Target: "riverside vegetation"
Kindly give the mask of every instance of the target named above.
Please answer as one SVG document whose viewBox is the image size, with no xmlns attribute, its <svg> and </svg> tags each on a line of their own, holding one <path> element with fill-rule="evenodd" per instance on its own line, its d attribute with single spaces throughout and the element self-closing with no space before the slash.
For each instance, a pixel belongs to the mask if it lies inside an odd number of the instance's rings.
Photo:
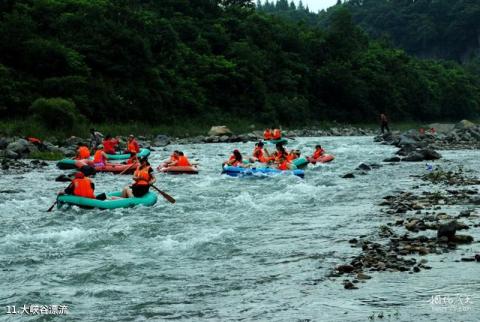
<svg viewBox="0 0 480 322">
<path fill-rule="evenodd" d="M 384 110 L 392 119 L 417 121 L 470 118 L 478 115 L 480 103 L 479 76 L 472 70 L 453 62 L 417 59 L 383 41 L 371 38 L 352 21 L 349 6 L 341 6 L 330 12 L 326 26 L 301 23 L 269 14 L 255 8 L 252 2 L 247 0 L 145 1 L 20 0 L 1 2 L 0 10 L 0 110 L 2 117 L 19 118 L 34 120 L 50 131 L 57 130 L 73 134 L 84 123 L 127 123 L 174 124 L 181 129 L 186 124 L 222 123 L 226 120 L 242 120 L 270 125 L 301 126 L 323 121 L 356 122 L 372 122 Z"/>
</svg>

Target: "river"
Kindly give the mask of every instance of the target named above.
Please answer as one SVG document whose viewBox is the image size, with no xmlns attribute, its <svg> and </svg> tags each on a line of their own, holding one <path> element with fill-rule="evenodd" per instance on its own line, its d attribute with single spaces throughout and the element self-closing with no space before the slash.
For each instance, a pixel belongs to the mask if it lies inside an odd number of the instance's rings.
<svg viewBox="0 0 480 322">
<path fill-rule="evenodd" d="M 5 314 L 7 306 L 40 305 L 67 305 L 69 313 L 57 321 L 161 321 L 165 320 L 204 321 L 367 321 L 372 314 L 383 312 L 386 321 L 423 321 L 478 320 L 480 277 L 477 263 L 454 263 L 466 250 L 479 251 L 478 243 L 467 245 L 452 253 L 426 256 L 433 269 L 414 274 L 402 273 L 367 273 L 374 277 L 354 290 L 344 290 L 340 278 L 327 277 L 335 266 L 347 262 L 361 250 L 351 247 L 347 240 L 362 235 L 370 235 L 390 218 L 378 214 L 382 196 L 420 184 L 420 189 L 431 189 L 411 176 L 426 173 L 425 163 L 387 165 L 351 180 L 340 177 L 363 162 L 380 163 L 396 150 L 392 147 L 373 143 L 372 137 L 324 137 L 320 138 L 299 138 L 290 145 L 310 154 L 317 142 L 337 157 L 333 162 L 306 169 L 305 179 L 292 176 L 264 178 L 234 178 L 221 175 L 221 164 L 235 147 L 250 154 L 253 143 L 170 146 L 156 150 L 149 159 L 155 167 L 175 149 L 180 149 L 201 164 L 201 174 L 176 176 L 157 174 L 157 185 L 177 199 L 177 204 L 167 203 L 160 195 L 156 206 L 104 211 L 73 208 L 45 212 L 55 199 L 55 193 L 67 184 L 53 181 L 61 172 L 53 163 L 44 169 L 23 174 L 5 174 L 0 177 L 1 189 L 19 189 L 17 193 L 0 193 L 0 303 L 3 311 L 0 320 L 19 321 L 18 315 Z M 465 312 L 441 311 L 428 301 L 435 295 L 452 296 L 457 293 L 469 295 L 473 300 Z M 478 174 L 478 151 L 440 151 L 445 157 L 438 163 L 450 168 L 460 163 Z M 97 193 L 118 190 L 130 182 L 131 176 L 99 174 L 94 178 Z M 479 240 L 479 232 L 467 232 Z M 40 320 L 38 315 L 28 319 Z"/>
</svg>

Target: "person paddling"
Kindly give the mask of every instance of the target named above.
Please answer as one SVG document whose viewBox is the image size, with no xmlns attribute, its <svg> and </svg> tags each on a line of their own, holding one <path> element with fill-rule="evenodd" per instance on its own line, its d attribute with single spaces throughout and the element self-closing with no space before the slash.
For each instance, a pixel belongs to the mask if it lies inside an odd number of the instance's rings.
<svg viewBox="0 0 480 322">
<path fill-rule="evenodd" d="M 288 159 L 287 157 L 282 156 L 276 161 L 277 167 L 277 169 L 284 171 L 286 170 L 290 170 L 293 168 L 291 163 Z"/>
<path fill-rule="evenodd" d="M 122 194 L 122 198 L 142 197 L 149 192 L 150 185 L 154 184 L 157 181 L 153 174 L 153 169 L 151 168 L 147 158 L 145 157 L 140 159 L 140 164 L 134 173 L 133 178 L 134 182 L 131 186 L 127 186 L 123 189 Z"/>
<path fill-rule="evenodd" d="M 79 143 L 77 146 L 76 156 L 75 159 L 78 160 L 82 160 L 89 159 L 90 157 L 90 151 L 88 147 L 83 143 Z"/>
<path fill-rule="evenodd" d="M 58 193 L 60 195 L 64 195 L 64 194 L 77 196 L 81 197 L 94 199 L 96 198 L 94 192 L 95 187 L 93 182 L 81 172 L 75 172 L 74 178 L 69 186 L 63 191 Z"/>
<path fill-rule="evenodd" d="M 140 150 L 138 143 L 135 138 L 133 134 L 130 134 L 128 138 L 127 147 L 126 153 L 130 153 L 133 154 L 133 153 L 137 154 L 141 151 Z"/>
<path fill-rule="evenodd" d="M 114 154 L 116 153 L 116 149 L 119 143 L 119 140 L 116 138 L 112 138 L 111 135 L 107 135 L 105 139 L 103 142 L 104 152 L 107 154 Z"/>
<path fill-rule="evenodd" d="M 269 155 L 268 150 L 264 149 L 264 143 L 261 141 L 255 145 L 255 149 L 254 149 L 252 158 L 250 160 L 252 163 L 255 162 L 267 163 L 268 161 Z"/>
<path fill-rule="evenodd" d="M 235 149 L 227 162 L 224 162 L 223 166 L 227 165 L 230 166 L 239 167 L 237 166 L 243 167 L 243 159 L 241 153 L 238 151 L 240 150 Z"/>
<path fill-rule="evenodd" d="M 95 152 L 93 161 L 94 167 L 103 167 L 106 165 L 107 161 L 107 156 L 103 149 L 103 145 L 99 145 L 97 151 Z"/>
</svg>

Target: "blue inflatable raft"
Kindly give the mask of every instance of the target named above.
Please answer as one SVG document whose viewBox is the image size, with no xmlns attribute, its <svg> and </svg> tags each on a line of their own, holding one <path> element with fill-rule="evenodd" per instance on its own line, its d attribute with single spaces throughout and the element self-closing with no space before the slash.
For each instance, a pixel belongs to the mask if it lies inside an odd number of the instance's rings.
<svg viewBox="0 0 480 322">
<path fill-rule="evenodd" d="M 284 171 L 276 169 L 263 167 L 261 168 L 245 168 L 241 167 L 225 166 L 223 169 L 222 173 L 235 177 L 240 176 L 262 176 L 285 175 L 294 175 L 299 177 L 304 178 L 304 170 L 288 170 Z"/>
</svg>

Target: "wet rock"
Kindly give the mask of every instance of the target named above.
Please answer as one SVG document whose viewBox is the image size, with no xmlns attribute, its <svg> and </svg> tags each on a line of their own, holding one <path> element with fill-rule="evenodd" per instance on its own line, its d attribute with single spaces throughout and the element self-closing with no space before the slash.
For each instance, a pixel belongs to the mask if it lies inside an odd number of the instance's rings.
<svg viewBox="0 0 480 322">
<path fill-rule="evenodd" d="M 395 157 L 388 158 L 383 160 L 383 162 L 389 162 L 393 163 L 395 162 L 399 162 L 401 161 L 400 157 L 395 156 Z"/>
<path fill-rule="evenodd" d="M 371 279 L 371 276 L 368 275 L 361 272 L 357 274 L 356 278 L 359 280 L 364 280 Z"/>
<path fill-rule="evenodd" d="M 355 286 L 351 281 L 347 280 L 343 283 L 345 289 L 357 289 L 359 288 Z"/>
<path fill-rule="evenodd" d="M 480 262 L 480 254 L 476 254 L 475 256 L 475 260 L 478 262 Z"/>
<path fill-rule="evenodd" d="M 460 130 L 469 129 L 475 126 L 476 125 L 472 122 L 467 120 L 463 120 L 455 124 L 454 128 Z"/>
<path fill-rule="evenodd" d="M 351 265 L 345 264 L 344 265 L 340 265 L 336 267 L 336 270 L 341 273 L 349 273 L 353 271 L 354 269 L 355 268 Z"/>
<path fill-rule="evenodd" d="M 373 168 L 368 165 L 364 163 L 361 163 L 355 170 L 369 171 L 372 170 L 372 169 Z"/>
<path fill-rule="evenodd" d="M 422 149 L 424 150 L 420 150 L 420 152 L 423 156 L 423 159 L 428 161 L 440 159 L 441 157 L 441 155 L 439 153 L 432 149 Z"/>
<path fill-rule="evenodd" d="M 461 258 L 461 261 L 466 262 L 471 262 L 475 261 L 475 258 L 473 257 L 465 257 Z"/>
<path fill-rule="evenodd" d="M 23 139 L 19 139 L 15 141 L 10 143 L 6 148 L 7 151 L 11 151 L 15 153 L 20 155 L 23 154 L 27 154 L 30 152 L 29 148 L 30 144 L 27 140 Z"/>
<path fill-rule="evenodd" d="M 476 205 L 480 205 L 480 196 L 472 196 L 471 198 L 470 196 L 469 203 Z"/>
<path fill-rule="evenodd" d="M 153 146 L 162 147 L 169 145 L 171 143 L 171 139 L 169 136 L 160 134 L 156 136 L 152 143 Z"/>
<path fill-rule="evenodd" d="M 457 228 L 456 222 L 454 221 L 453 221 L 446 224 L 443 224 L 439 226 L 437 233 L 437 238 L 439 239 L 443 237 L 446 237 L 448 241 L 452 241 L 454 240 Z"/>
<path fill-rule="evenodd" d="M 229 128 L 225 126 L 212 126 L 208 133 L 209 136 L 224 136 L 222 135 L 230 136 L 233 134 Z"/>
<path fill-rule="evenodd" d="M 413 268 L 413 272 L 417 272 L 415 273 L 420 272 L 420 268 L 418 266 L 414 266 Z"/>
<path fill-rule="evenodd" d="M 402 161 L 412 162 L 416 162 L 423 161 L 423 156 L 420 152 L 414 151 L 413 151 L 404 158 L 403 157 Z"/>
<path fill-rule="evenodd" d="M 468 235 L 456 235 L 454 238 L 454 243 L 459 244 L 469 244 L 473 242 L 474 238 L 472 236 Z"/>
<path fill-rule="evenodd" d="M 6 148 L 7 147 L 9 142 L 8 143 L 7 139 L 3 138 L 0 138 L 0 149 L 2 149 L 2 150 Z"/>
<path fill-rule="evenodd" d="M 342 178 L 355 178 L 355 175 L 352 173 L 348 173 L 344 175 L 343 174 Z"/>
<path fill-rule="evenodd" d="M 358 240 L 355 238 L 352 239 L 351 240 L 350 238 L 349 243 L 354 244 L 358 243 Z"/>
</svg>

